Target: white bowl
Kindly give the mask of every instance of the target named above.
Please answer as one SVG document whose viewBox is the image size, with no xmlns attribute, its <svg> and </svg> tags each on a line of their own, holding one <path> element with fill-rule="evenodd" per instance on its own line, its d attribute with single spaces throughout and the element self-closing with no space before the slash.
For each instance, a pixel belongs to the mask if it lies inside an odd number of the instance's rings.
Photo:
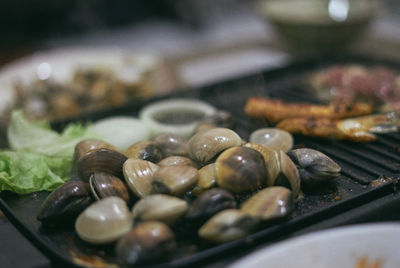
<svg viewBox="0 0 400 268">
<path fill-rule="evenodd" d="M 379 224 L 371 224 L 355 225 L 347 227 L 341 227 L 308 234 L 284 241 L 257 251 L 241 259 L 229 267 L 233 268 L 252 267 L 284 268 L 288 267 L 295 268 L 306 268 L 310 267 L 325 268 L 350 268 L 365 267 L 396 268 L 400 267 L 400 254 L 398 254 L 400 243 L 400 223 L 383 223 Z"/>
</svg>

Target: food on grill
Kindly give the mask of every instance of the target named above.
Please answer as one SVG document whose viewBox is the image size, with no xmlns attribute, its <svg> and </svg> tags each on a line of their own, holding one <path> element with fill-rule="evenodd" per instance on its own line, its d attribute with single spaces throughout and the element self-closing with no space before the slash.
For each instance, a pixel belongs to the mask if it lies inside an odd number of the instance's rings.
<svg viewBox="0 0 400 268">
<path fill-rule="evenodd" d="M 42 204 L 37 215 L 38 220 L 47 225 L 53 225 L 68 224 L 74 222 L 77 216 L 88 206 L 92 203 L 90 192 L 89 184 L 81 181 L 68 181 L 51 193 L 48 196 Z"/>
<path fill-rule="evenodd" d="M 281 185 L 289 185 L 295 198 L 297 197 L 300 191 L 300 180 L 298 172 L 295 165 L 287 155 L 282 151 L 276 151 L 265 146 L 259 144 L 253 143 L 245 143 L 244 146 L 255 150 L 261 153 L 264 158 L 265 163 L 267 168 L 266 186 Z"/>
<path fill-rule="evenodd" d="M 389 68 L 383 67 L 375 67 L 369 68 L 359 65 L 336 65 L 313 74 L 310 79 L 313 88 L 315 92 L 322 100 L 336 102 L 352 103 L 359 99 L 366 100 L 373 103 L 378 106 L 383 105 L 387 105 L 390 110 L 400 112 L 400 75 Z"/>
<path fill-rule="evenodd" d="M 281 150 L 285 152 L 289 151 L 293 146 L 293 138 L 290 133 L 279 129 L 273 128 L 261 128 L 263 129 L 258 129 L 252 132 L 249 139 L 250 142 L 260 144 L 268 147 L 275 150 Z"/>
<path fill-rule="evenodd" d="M 135 143 L 128 147 L 129 148 L 125 151 L 125 155 L 129 158 L 132 158 L 146 160 L 155 163 L 159 162 L 162 158 L 162 153 L 159 147 L 155 142 L 151 141 L 140 141 Z"/>
<path fill-rule="evenodd" d="M 193 167 L 189 166 L 163 166 L 158 169 L 154 174 L 152 180 L 152 187 L 153 193 L 157 193 L 168 194 L 176 196 L 180 196 L 189 190 L 192 189 L 197 182 L 199 177 L 197 169 Z"/>
<path fill-rule="evenodd" d="M 373 110 L 373 104 L 362 102 L 356 102 L 351 104 L 341 103 L 333 103 L 329 105 L 304 104 L 284 102 L 281 100 L 265 98 L 266 97 L 252 97 L 247 100 L 245 107 L 245 112 L 248 116 L 258 118 L 264 118 L 270 122 L 275 123 L 285 119 L 291 118 L 312 117 L 320 118 L 339 119 L 352 117 L 371 114 Z"/>
<path fill-rule="evenodd" d="M 131 202 L 130 201 L 130 194 L 127 187 L 124 182 L 122 182 L 119 178 L 107 173 L 100 172 L 96 172 L 91 175 L 89 181 L 90 188 L 92 196 L 95 200 L 99 200 L 111 196 L 115 196 L 119 197 L 127 203 Z"/>
<path fill-rule="evenodd" d="M 287 154 L 293 161 L 295 163 L 300 175 L 302 185 L 311 186 L 319 184 L 324 183 L 329 180 L 339 177 L 341 169 L 339 165 L 330 158 L 324 154 L 320 152 L 313 149 L 305 148 L 290 150 Z"/>
<path fill-rule="evenodd" d="M 255 150 L 247 147 L 237 146 L 228 149 L 221 153 L 215 162 L 215 174 L 217 183 L 220 187 L 225 188 L 235 193 L 253 192 L 263 188 L 266 184 L 267 170 L 263 156 Z"/>
<path fill-rule="evenodd" d="M 290 190 L 284 187 L 278 186 L 271 186 L 273 187 L 268 187 L 260 191 L 251 197 L 242 204 L 240 210 L 252 216 L 257 219 L 264 221 L 273 220 L 281 218 L 287 217 L 293 209 L 293 204 L 292 195 Z"/>
<path fill-rule="evenodd" d="M 177 197 L 161 194 L 154 194 L 147 196 L 137 202 L 132 208 L 133 218 L 136 221 L 147 221 L 151 220 L 160 221 L 165 223 L 169 225 L 172 225 L 182 217 L 187 210 L 188 206 L 187 202 Z"/>
<path fill-rule="evenodd" d="M 75 161 L 77 171 L 79 178 L 85 181 L 89 181 L 90 176 L 95 173 L 100 172 L 105 172 L 113 175 L 120 178 L 122 177 L 122 167 L 127 158 L 125 155 L 117 151 L 112 150 L 104 148 L 99 149 L 90 151 Z"/>
<path fill-rule="evenodd" d="M 172 230 L 166 225 L 160 222 L 154 221 L 150 221 L 141 223 L 136 226 L 119 241 L 116 247 L 116 254 L 121 263 L 130 267 L 137 265 L 153 263 L 162 261 L 167 258 L 170 254 L 174 252 L 177 246 L 176 245 L 175 236 Z"/>
<path fill-rule="evenodd" d="M 255 231 L 259 223 L 257 219 L 245 213 L 238 209 L 227 209 L 220 212 L 215 215 L 210 219 L 199 229 L 198 234 L 203 239 L 217 243 L 223 243 L 231 241 L 242 238 L 246 236 Z"/>
<path fill-rule="evenodd" d="M 152 190 L 152 180 L 154 173 L 158 170 L 159 166 L 149 161 L 138 159 L 130 158 L 124 162 L 123 167 L 123 174 L 126 182 L 128 186 L 131 190 L 137 197 L 142 198 L 146 196 L 151 194 Z"/>
<path fill-rule="evenodd" d="M 231 208 L 236 208 L 236 202 L 233 194 L 226 190 L 222 188 L 217 187 L 208 190 L 199 195 L 192 203 L 189 208 L 185 216 L 187 219 L 196 224 L 203 223 L 211 217 L 220 211 Z"/>
<path fill-rule="evenodd" d="M 277 128 L 285 130 L 289 132 L 323 138 L 345 139 L 357 142 L 364 142 L 376 140 L 376 136 L 372 133 L 385 133 L 397 131 L 399 124 L 399 118 L 397 114 L 393 113 L 386 114 L 380 114 L 340 120 L 325 118 L 310 117 L 290 118 L 283 120 L 276 125 Z"/>
<path fill-rule="evenodd" d="M 131 230 L 132 224 L 132 216 L 125 201 L 118 197 L 108 197 L 95 202 L 85 209 L 77 218 L 75 224 L 75 229 L 79 237 L 84 241 L 95 244 L 105 244 L 116 241 Z"/>
<path fill-rule="evenodd" d="M 192 136 L 188 142 L 188 152 L 190 157 L 196 161 L 202 163 L 206 163 L 215 156 L 219 153 L 228 148 L 241 145 L 242 141 L 241 137 L 238 134 L 231 130 L 226 128 L 213 128 L 206 131 L 199 132 Z"/>
<path fill-rule="evenodd" d="M 294 205 L 301 197 L 301 175 L 306 182 L 314 180 L 324 182 L 340 175 L 340 167 L 316 151 L 306 149 L 289 151 L 295 162 L 281 149 L 290 150 L 294 141 L 290 134 L 276 129 L 259 129 L 253 143 L 244 141 L 234 130 L 217 126 L 199 129 L 189 139 L 176 134 L 163 133 L 156 136 L 151 140 L 144 140 L 131 145 L 125 153 L 121 153 L 110 144 L 94 139 L 84 140 L 77 144 L 75 149 L 74 160 L 77 179 L 90 182 L 81 182 L 82 192 L 72 194 L 67 184 L 53 192 L 42 206 L 55 214 L 53 206 L 61 210 L 67 204 L 60 201 L 71 200 L 80 212 L 69 213 L 70 220 L 76 218 L 75 230 L 80 238 L 87 243 L 99 245 L 116 242 L 116 248 L 118 263 L 127 264 L 139 263 L 143 264 L 157 261 L 147 256 L 146 250 L 154 250 L 167 259 L 169 254 L 175 253 L 175 243 L 180 243 L 183 235 L 190 235 L 194 241 L 205 240 L 212 243 L 223 243 L 244 237 L 261 228 L 266 224 L 273 224 L 290 218 Z M 52 220 L 42 220 L 44 224 L 59 225 Z M 314 162 L 307 162 L 307 156 L 312 154 Z M 274 148 L 262 145 L 271 141 Z M 166 232 L 165 236 L 160 234 L 150 232 Z M 58 197 L 59 191 L 65 195 Z M 141 252 L 139 246 L 145 247 Z"/>
</svg>

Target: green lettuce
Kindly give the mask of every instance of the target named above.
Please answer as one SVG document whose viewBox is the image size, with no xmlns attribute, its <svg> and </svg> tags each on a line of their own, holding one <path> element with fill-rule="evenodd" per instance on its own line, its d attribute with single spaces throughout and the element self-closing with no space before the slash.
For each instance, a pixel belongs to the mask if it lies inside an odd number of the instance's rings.
<svg viewBox="0 0 400 268">
<path fill-rule="evenodd" d="M 67 126 L 61 134 L 51 130 L 48 123 L 39 122 L 33 123 L 28 121 L 25 117 L 22 111 L 14 111 L 12 114 L 10 124 L 8 128 L 8 140 L 11 150 L 0 151 L 0 191 L 7 190 L 20 194 L 25 194 L 37 191 L 46 190 L 52 191 L 69 179 L 72 167 L 74 149 L 76 144 L 84 139 L 91 138 L 99 138 L 99 136 L 90 129 L 79 124 L 71 124 Z"/>
<path fill-rule="evenodd" d="M 53 157 L 25 152 L 3 151 L 0 154 L 0 191 L 7 190 L 20 194 L 26 194 L 41 190 L 46 190 L 50 191 L 55 189 L 69 179 L 69 171 L 73 161 L 69 158 L 63 157 Z"/>
</svg>

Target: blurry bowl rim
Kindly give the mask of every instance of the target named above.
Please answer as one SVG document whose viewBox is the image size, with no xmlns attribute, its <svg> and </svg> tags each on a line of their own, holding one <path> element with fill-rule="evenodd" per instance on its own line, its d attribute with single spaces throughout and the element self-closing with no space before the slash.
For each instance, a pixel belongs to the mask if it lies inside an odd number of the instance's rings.
<svg viewBox="0 0 400 268">
<path fill-rule="evenodd" d="M 290 267 L 294 268 L 313 267 L 329 268 L 346 267 L 357 267 L 357 263 L 364 258 L 368 263 L 380 262 L 382 266 L 379 268 L 400 267 L 400 254 L 398 254 L 398 247 L 400 239 L 400 223 L 376 223 L 372 224 L 361 224 L 330 229 L 311 233 L 292 238 L 261 249 L 244 257 L 231 265 L 230 268 L 249 267 L 259 267 L 267 265 L 271 268 L 278 267 Z"/>
<path fill-rule="evenodd" d="M 296 2 L 297 4 L 301 2 L 319 2 L 323 0 L 262 0 L 259 4 L 259 11 L 260 15 L 269 21 L 274 23 L 291 24 L 299 24 L 302 26 L 306 25 L 323 26 L 330 26 L 347 24 L 356 23 L 361 23 L 366 22 L 370 20 L 380 14 L 384 10 L 381 4 L 375 0 L 367 0 L 363 1 L 368 5 L 366 12 L 363 14 L 359 14 L 355 17 L 351 16 L 343 21 L 336 21 L 324 15 L 325 19 L 320 21 L 308 19 L 299 22 L 299 18 L 294 17 L 287 14 L 283 14 L 274 9 L 273 11 L 274 5 L 287 5 L 291 2 Z"/>
<path fill-rule="evenodd" d="M 185 98 L 171 98 L 173 99 L 168 99 L 154 102 L 147 105 L 139 112 L 139 118 L 147 125 L 150 130 L 153 137 L 159 134 L 164 133 L 171 133 L 181 135 L 187 137 L 191 135 L 195 129 L 198 123 L 198 119 L 190 123 L 178 124 L 172 124 L 160 123 L 159 121 L 155 120 L 154 115 L 164 111 L 169 111 L 172 109 L 184 109 L 201 112 L 206 116 L 210 116 L 216 112 L 216 108 L 210 104 L 203 101 L 197 99 Z"/>
</svg>

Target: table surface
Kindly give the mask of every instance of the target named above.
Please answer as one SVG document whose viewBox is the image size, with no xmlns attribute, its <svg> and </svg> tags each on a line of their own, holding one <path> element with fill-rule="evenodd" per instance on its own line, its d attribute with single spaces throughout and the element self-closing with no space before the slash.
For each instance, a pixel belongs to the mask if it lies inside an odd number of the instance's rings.
<svg viewBox="0 0 400 268">
<path fill-rule="evenodd" d="M 220 25 L 194 33 L 173 25 L 158 21 L 150 22 L 111 32 L 102 32 L 72 37 L 47 40 L 38 47 L 45 49 L 73 46 L 77 44 L 88 46 L 110 46 L 110 39 L 119 46 L 139 51 L 144 48 L 156 51 L 169 58 L 173 58 L 185 79 L 187 84 L 197 86 L 215 82 L 248 72 L 277 67 L 283 64 L 293 57 L 286 52 L 282 51 L 270 27 L 263 22 L 250 16 L 244 16 L 240 18 L 227 18 L 225 22 Z M 50 268 L 52 266 L 48 259 L 29 243 L 7 220 L 0 212 L 0 267 L 15 267 Z M 393 10 L 392 12 L 374 22 L 369 33 L 351 48 L 357 52 L 368 53 L 400 60 L 400 19 Z M 210 264 L 210 267 L 218 267 L 229 263 L 250 252 L 245 251 L 229 259 Z M 242 61 L 240 70 L 236 68 L 225 68 L 232 65 L 232 58 Z M 215 69 L 211 72 L 201 72 L 211 66 Z M 0 64 L 10 60 L 0 56 Z M 163 42 L 157 42 L 156 36 L 163 36 Z M 382 217 L 382 220 L 400 220 L 400 215 L 399 218 L 387 219 Z M 17 57 L 23 53 L 14 52 Z M 193 73 L 202 75 L 193 77 Z M 396 200 L 396 204 L 400 205 L 400 201 Z M 214 55 L 220 55 L 217 59 Z M 365 219 L 365 221 L 377 219 Z M 340 224 L 340 218 L 336 222 Z M 326 225 L 321 227 L 331 227 Z"/>
</svg>

